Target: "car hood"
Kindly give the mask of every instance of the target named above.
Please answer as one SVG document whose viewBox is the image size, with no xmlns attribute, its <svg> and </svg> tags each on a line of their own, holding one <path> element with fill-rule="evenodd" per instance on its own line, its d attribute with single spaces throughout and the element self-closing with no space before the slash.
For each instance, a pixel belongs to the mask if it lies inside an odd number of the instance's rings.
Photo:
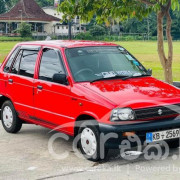
<svg viewBox="0 0 180 180">
<path fill-rule="evenodd" d="M 158 80 L 152 77 L 141 77 L 137 78 L 133 78 L 125 80 L 109 80 L 99 81 L 92 83 L 81 83 L 81 85 L 109 100 L 110 102 L 115 104 L 115 106 L 123 107 L 140 108 L 163 105 L 174 104 L 180 104 L 180 89 L 177 88 L 164 82 Z"/>
</svg>

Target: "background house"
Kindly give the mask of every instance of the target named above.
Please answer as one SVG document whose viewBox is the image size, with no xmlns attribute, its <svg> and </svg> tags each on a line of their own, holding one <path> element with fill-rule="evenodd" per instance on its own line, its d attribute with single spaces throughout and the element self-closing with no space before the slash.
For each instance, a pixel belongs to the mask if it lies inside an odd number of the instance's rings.
<svg viewBox="0 0 180 180">
<path fill-rule="evenodd" d="M 3 34 L 7 34 L 11 33 L 18 28 L 19 24 L 22 22 L 26 22 L 31 24 L 32 25 L 31 27 L 33 32 L 45 33 L 45 29 L 44 28 L 46 24 L 49 24 L 54 21 L 58 22 L 61 20 L 56 17 L 46 14 L 39 6 L 34 0 L 21 0 L 8 12 L 0 15 L 0 32 Z"/>
<path fill-rule="evenodd" d="M 31 28 L 32 31 L 34 36 L 55 35 L 68 35 L 68 26 L 66 22 L 61 22 L 62 17 L 62 13 L 57 13 L 57 9 L 56 8 L 58 2 L 59 1 L 55 0 L 55 6 L 53 7 L 46 7 L 42 9 L 34 0 L 20 0 L 10 11 L 3 14 L 0 14 L 0 34 L 3 35 L 16 35 L 12 32 L 17 29 L 20 23 L 25 22 L 26 22 L 32 25 Z M 81 26 L 79 18 L 78 17 L 73 20 L 72 29 L 72 34 L 76 34 L 80 32 L 85 31 L 85 27 Z"/>
<path fill-rule="evenodd" d="M 67 22 L 57 21 L 59 22 L 55 21 L 54 21 L 50 23 L 45 25 L 45 31 L 49 34 L 64 35 L 68 35 L 68 29 L 69 27 Z M 87 31 L 86 30 L 86 26 L 85 24 L 81 24 L 80 21 L 79 17 L 77 16 L 76 18 L 72 20 L 72 34 L 75 35 L 78 33 L 83 32 Z M 48 14 L 57 18 L 61 20 L 62 20 L 62 18 L 63 14 L 58 12 L 57 13 L 57 9 L 56 6 L 52 6 L 50 7 L 46 7 L 42 8 L 46 14 Z"/>
</svg>

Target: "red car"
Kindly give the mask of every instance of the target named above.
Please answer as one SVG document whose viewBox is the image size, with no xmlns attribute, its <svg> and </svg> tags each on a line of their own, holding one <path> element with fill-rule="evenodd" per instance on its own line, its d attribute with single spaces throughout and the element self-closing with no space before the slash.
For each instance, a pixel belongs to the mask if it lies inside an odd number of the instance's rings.
<svg viewBox="0 0 180 180">
<path fill-rule="evenodd" d="M 2 95 L 0 100 L 2 123 L 5 130 L 10 133 L 17 133 L 21 128 L 23 123 L 31 123 L 39 125 L 62 132 L 75 137 L 79 137 L 78 144 L 81 151 L 87 159 L 98 161 L 101 157 L 101 150 L 107 153 L 107 149 L 116 147 L 123 139 L 127 139 L 129 136 L 136 135 L 143 141 L 148 143 L 165 140 L 171 147 L 179 147 L 180 127 L 180 95 L 180 89 L 151 77 L 152 73 L 151 70 L 146 70 L 138 60 L 124 48 L 115 44 L 102 42 L 82 41 L 44 41 L 40 42 L 34 42 L 18 43 L 4 61 L 0 69 L 0 94 Z M 117 135 L 117 137 L 111 137 L 105 140 L 104 136 L 112 133 Z"/>
</svg>

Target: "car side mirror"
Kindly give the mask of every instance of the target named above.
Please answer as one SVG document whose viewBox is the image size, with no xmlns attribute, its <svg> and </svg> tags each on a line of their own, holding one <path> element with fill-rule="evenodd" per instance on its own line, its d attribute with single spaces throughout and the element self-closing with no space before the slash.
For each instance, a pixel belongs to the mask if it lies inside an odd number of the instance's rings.
<svg viewBox="0 0 180 180">
<path fill-rule="evenodd" d="M 67 76 L 65 74 L 61 74 L 57 73 L 53 75 L 52 81 L 56 83 L 63 84 L 67 84 Z"/>
<path fill-rule="evenodd" d="M 152 76 L 152 69 L 148 69 L 147 72 L 148 75 Z"/>
</svg>

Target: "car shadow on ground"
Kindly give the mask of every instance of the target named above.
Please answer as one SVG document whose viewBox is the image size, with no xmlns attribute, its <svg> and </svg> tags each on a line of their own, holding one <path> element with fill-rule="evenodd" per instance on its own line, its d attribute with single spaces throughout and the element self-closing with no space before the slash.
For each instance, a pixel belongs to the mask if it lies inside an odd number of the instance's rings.
<svg viewBox="0 0 180 180">
<path fill-rule="evenodd" d="M 111 163 L 119 161 L 119 165 L 143 161 L 156 160 L 162 160 L 168 158 L 166 157 L 170 157 L 175 160 L 179 158 L 180 153 L 180 149 L 169 149 L 167 153 L 166 148 L 162 147 L 159 149 L 153 145 L 150 145 L 147 149 L 147 146 L 142 146 L 141 151 L 136 147 L 126 150 L 122 153 L 121 151 L 120 153 L 120 149 L 110 149 L 107 156 L 105 160 L 101 160 L 97 163 L 94 163 L 93 167 L 94 166 L 101 164 Z M 29 128 L 23 129 L 17 134 L 20 135 L 28 135 L 36 137 L 36 138 L 44 140 L 48 142 L 51 137 L 59 132 L 49 130 L 49 129 L 37 126 L 34 127 L 36 128 Z M 69 137 L 68 141 L 62 138 L 58 138 L 54 143 L 55 143 L 55 151 L 60 151 L 57 149 L 63 149 L 62 151 L 67 150 L 65 151 L 70 152 L 70 156 L 75 153 L 73 150 L 72 146 L 73 142 L 73 137 Z M 77 161 L 78 159 L 80 157 L 77 157 Z"/>
</svg>

